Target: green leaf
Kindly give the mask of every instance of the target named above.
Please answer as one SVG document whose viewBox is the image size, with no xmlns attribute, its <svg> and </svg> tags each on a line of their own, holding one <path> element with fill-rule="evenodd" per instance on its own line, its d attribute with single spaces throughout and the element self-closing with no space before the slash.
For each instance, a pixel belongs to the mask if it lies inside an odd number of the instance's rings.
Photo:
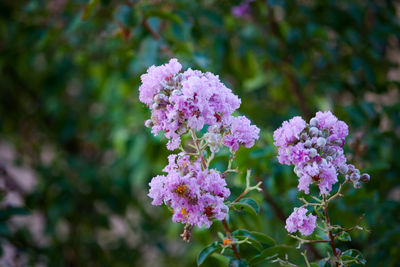
<svg viewBox="0 0 400 267">
<path fill-rule="evenodd" d="M 360 251 L 359 251 L 355 249 L 351 249 L 344 251 L 342 254 L 342 260 L 346 261 L 350 260 L 355 262 L 356 263 L 365 265 L 366 263 L 366 261 Z"/>
<path fill-rule="evenodd" d="M 239 240 L 243 240 L 247 238 L 249 238 L 248 240 L 253 247 L 260 251 L 264 250 L 263 249 L 263 248 L 262 244 L 255 239 L 251 236 L 235 236 L 235 238 Z"/>
<path fill-rule="evenodd" d="M 296 249 L 290 247 L 282 246 L 273 246 L 275 247 L 271 247 L 264 250 L 258 255 L 257 255 L 250 260 L 250 265 L 253 265 L 258 263 L 264 261 L 270 260 L 279 256 L 279 257 L 283 257 L 287 254 L 292 251 L 297 252 Z"/>
<path fill-rule="evenodd" d="M 260 210 L 258 203 L 254 200 L 255 199 L 250 198 L 244 198 L 239 201 L 240 203 L 244 203 L 250 205 L 258 214 Z"/>
<path fill-rule="evenodd" d="M 159 18 L 168 20 L 174 22 L 178 24 L 182 24 L 183 23 L 181 18 L 177 15 L 171 12 L 169 12 L 161 10 L 148 10 L 150 11 L 146 11 L 144 14 L 146 18 L 151 17 L 159 17 Z"/>
<path fill-rule="evenodd" d="M 351 237 L 349 233 L 348 232 L 344 232 L 344 230 L 338 237 L 337 236 L 338 240 L 346 242 L 349 241 L 351 241 Z"/>
<path fill-rule="evenodd" d="M 214 243 L 210 244 L 201 250 L 197 258 L 197 265 L 200 266 L 204 261 L 207 257 L 220 248 L 218 243 L 216 240 Z"/>
<path fill-rule="evenodd" d="M 232 203 L 231 206 L 232 207 L 237 210 L 242 211 L 244 210 L 245 211 L 251 214 L 256 215 L 257 215 L 258 211 L 259 211 L 259 207 L 256 201 L 250 198 L 246 198 L 242 199 L 238 202 Z"/>
<path fill-rule="evenodd" d="M 249 266 L 247 262 L 245 260 L 241 259 L 242 260 L 234 259 L 235 258 L 231 259 L 229 263 L 229 267 L 247 267 Z"/>
<path fill-rule="evenodd" d="M 259 232 L 254 231 L 250 232 L 252 237 L 253 237 L 258 241 L 261 243 L 268 245 L 275 246 L 276 244 L 275 240 L 270 237 L 269 236 L 265 234 L 260 232 Z"/>
</svg>

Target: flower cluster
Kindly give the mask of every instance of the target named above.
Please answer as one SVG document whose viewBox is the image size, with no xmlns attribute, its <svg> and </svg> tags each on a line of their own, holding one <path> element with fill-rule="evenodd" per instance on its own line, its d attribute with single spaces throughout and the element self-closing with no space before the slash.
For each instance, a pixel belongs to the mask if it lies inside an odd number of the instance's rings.
<svg viewBox="0 0 400 267">
<path fill-rule="evenodd" d="M 152 112 L 151 118 L 145 122 L 146 127 L 152 127 L 152 132 L 156 135 L 160 132 L 164 132 L 165 136 L 169 141 L 166 147 L 171 150 L 177 149 L 181 143 L 181 136 L 191 129 L 199 131 L 208 125 L 208 135 L 210 147 L 215 153 L 223 143 L 233 151 L 237 151 L 239 144 L 250 148 L 258 137 L 259 129 L 255 126 L 251 126 L 249 120 L 244 117 L 233 117 L 232 113 L 239 108 L 241 102 L 239 98 L 219 80 L 218 76 L 208 72 L 203 74 L 201 71 L 189 69 L 180 73 L 182 66 L 176 59 L 171 59 L 168 64 L 150 67 L 147 72 L 141 76 L 142 84 L 139 89 L 140 93 L 140 101 L 148 105 Z"/>
<path fill-rule="evenodd" d="M 171 151 L 180 147 L 183 153 L 169 155 L 169 164 L 162 170 L 168 174 L 154 177 L 150 183 L 150 191 L 148 195 L 153 199 L 152 205 L 167 204 L 173 211 L 173 221 L 200 226 L 210 227 L 213 219 L 222 220 L 227 216 L 228 208 L 224 203 L 230 193 L 223 175 L 219 171 L 209 169 L 204 157 L 203 150 L 208 147 L 212 153 L 216 153 L 224 144 L 233 154 L 240 146 L 251 147 L 258 138 L 259 129 L 243 116 L 233 117 L 233 112 L 240 107 L 241 101 L 232 91 L 222 84 L 216 75 L 191 69 L 181 72 L 182 66 L 176 59 L 171 59 L 168 64 L 150 67 L 147 72 L 141 76 L 142 84 L 139 89 L 140 93 L 140 101 L 147 105 L 151 111 L 151 118 L 145 122 L 146 126 L 152 128 L 153 135 L 162 132 L 168 140 L 167 147 Z M 181 145 L 181 137 L 189 131 L 192 133 L 193 139 L 197 153 L 187 153 Z M 206 127 L 207 132 L 198 140 L 195 132 L 201 130 Z M 202 144 L 197 144 L 200 139 Z"/>
<path fill-rule="evenodd" d="M 274 132 L 274 143 L 278 148 L 278 159 L 281 164 L 294 165 L 294 171 L 299 178 L 298 190 L 308 194 L 310 185 L 314 183 L 318 185 L 320 194 L 324 196 L 324 203 L 326 203 L 325 197 L 330 194 L 333 185 L 338 182 L 338 173 L 343 174 L 347 182 L 352 182 L 355 188 L 361 188 L 361 182 L 368 182 L 370 178 L 368 174 L 363 174 L 351 164 L 347 164 L 343 149 L 345 143 L 345 139 L 348 134 L 348 126 L 344 122 L 339 120 L 329 111 L 325 112 L 317 112 L 315 117 L 308 123 L 298 116 L 284 122 L 281 127 Z M 295 208 L 293 213 L 289 217 L 286 222 L 286 228 L 288 232 L 292 233 L 298 230 L 304 235 L 310 235 L 313 231 L 315 227 L 316 217 L 311 214 L 306 216 L 307 210 L 303 207 L 299 208 Z"/>
<path fill-rule="evenodd" d="M 150 190 L 149 195 L 153 200 L 152 204 L 155 205 L 167 204 L 173 211 L 173 215 L 172 220 L 175 222 L 188 223 L 192 225 L 210 227 L 213 219 L 221 220 L 225 218 L 229 208 L 223 203 L 230 194 L 230 192 L 226 186 L 226 182 L 218 171 L 214 170 L 202 170 L 200 161 L 191 162 L 189 156 L 181 153 L 177 155 L 175 154 L 169 156 L 169 164 L 162 170 L 168 174 L 166 176 L 160 175 L 153 178 L 150 184 Z"/>
<path fill-rule="evenodd" d="M 348 131 L 348 126 L 344 122 L 339 120 L 329 111 L 325 112 L 317 112 L 315 117 L 312 118 L 308 124 L 300 117 L 295 117 L 288 121 L 285 121 L 282 126 L 274 132 L 274 143 L 278 148 L 278 159 L 281 164 L 294 165 L 294 170 L 299 179 L 298 189 L 308 194 L 309 192 L 309 186 L 313 183 L 317 184 L 321 194 L 328 195 L 332 189 L 332 185 L 338 182 L 338 173 L 342 174 L 353 183 L 355 188 L 361 187 L 360 181 L 365 182 L 369 181 L 369 175 L 365 174 L 361 175 L 359 170 L 352 165 L 346 163 L 346 158 L 344 155 L 343 148 Z"/>
<path fill-rule="evenodd" d="M 307 211 L 308 210 L 302 207 L 301 207 L 299 208 L 295 208 L 292 214 L 287 218 L 285 227 L 286 229 L 289 233 L 293 233 L 297 231 L 298 230 L 301 234 L 306 235 L 311 235 L 314 230 L 316 226 L 315 224 L 316 222 L 316 216 L 312 215 L 313 214 L 306 215 Z"/>
</svg>

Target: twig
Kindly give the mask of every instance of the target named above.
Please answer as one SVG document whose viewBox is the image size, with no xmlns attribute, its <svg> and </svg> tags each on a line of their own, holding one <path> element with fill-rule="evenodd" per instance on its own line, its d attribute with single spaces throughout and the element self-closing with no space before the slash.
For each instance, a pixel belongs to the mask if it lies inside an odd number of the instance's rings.
<svg viewBox="0 0 400 267">
<path fill-rule="evenodd" d="M 338 256 L 335 245 L 334 238 L 333 234 L 331 230 L 328 231 L 328 233 L 330 241 L 331 249 L 332 247 L 332 252 L 335 258 L 335 263 L 337 267 L 339 267 L 339 263 L 337 262 Z M 328 229 L 330 228 L 330 223 L 328 211 L 328 201 L 327 203 L 326 198 L 325 194 L 323 198 L 325 205 L 324 211 L 325 215 L 325 221 L 327 225 Z"/>
<path fill-rule="evenodd" d="M 226 234 L 228 238 L 232 240 L 232 236 L 230 231 L 229 228 L 228 223 L 227 225 L 226 219 L 223 219 L 222 222 L 222 224 L 224 228 Z M 236 244 L 232 243 L 231 245 L 233 250 L 236 257 L 236 258 L 240 260 L 241 258 L 241 257 L 237 249 Z"/>
</svg>

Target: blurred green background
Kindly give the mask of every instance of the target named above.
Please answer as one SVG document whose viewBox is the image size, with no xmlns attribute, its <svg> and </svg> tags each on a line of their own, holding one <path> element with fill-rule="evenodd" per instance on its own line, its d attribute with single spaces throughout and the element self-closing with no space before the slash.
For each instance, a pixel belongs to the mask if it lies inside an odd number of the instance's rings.
<svg viewBox="0 0 400 267">
<path fill-rule="evenodd" d="M 217 231 L 223 231 L 220 222 L 214 223 L 210 230 L 195 228 L 192 240 L 188 245 L 179 237 L 184 225 L 172 223 L 167 207 L 152 207 L 147 195 L 148 183 L 167 164 L 166 140 L 152 135 L 143 125 L 150 113 L 138 99 L 140 76 L 149 66 L 165 63 L 174 55 L 184 66 L 213 72 L 242 99 L 241 113 L 249 117 L 261 130 L 260 139 L 252 149 L 239 149 L 237 163 L 243 173 L 246 168 L 253 168 L 253 179 L 264 181 L 264 193 L 251 193 L 261 206 L 260 216 L 238 213 L 230 215 L 231 229 L 245 228 L 268 233 L 280 244 L 295 244 L 284 228 L 284 221 L 296 204 L 297 180 L 291 167 L 278 164 L 271 134 L 285 120 L 297 114 L 309 119 L 317 110 L 330 110 L 351 126 L 346 149 L 350 159 L 363 171 L 371 173 L 371 182 L 358 191 L 348 187 L 346 196 L 330 210 L 333 223 L 351 226 L 365 213 L 361 224 L 371 229 L 371 233 L 354 232 L 352 242 L 338 244 L 340 249 L 355 248 L 363 252 L 370 266 L 400 266 L 400 93 L 399 9 L 393 1 L 359 0 L 296 0 L 257 0 L 250 3 L 248 12 L 239 18 L 232 15 L 232 7 L 244 4 L 239 1 L 178 1 L 53 0 L 2 0 L 0 6 L 0 179 L 2 197 L 0 216 L 1 265 L 10 266 L 193 266 L 202 247 L 217 239 Z M 233 198 L 244 189 L 244 174 L 228 178 Z M 206 260 L 203 266 L 224 266 L 227 262 L 215 255 Z M 321 243 L 309 257 L 326 256 L 327 248 Z M 226 158 L 220 157 L 216 161 L 225 162 Z"/>
</svg>

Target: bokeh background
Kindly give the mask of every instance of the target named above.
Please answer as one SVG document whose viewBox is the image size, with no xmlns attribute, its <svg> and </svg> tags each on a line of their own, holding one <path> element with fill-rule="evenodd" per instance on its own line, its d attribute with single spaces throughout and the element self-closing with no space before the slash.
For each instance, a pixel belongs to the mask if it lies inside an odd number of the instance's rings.
<svg viewBox="0 0 400 267">
<path fill-rule="evenodd" d="M 354 231 L 352 241 L 338 245 L 342 250 L 352 247 L 362 251 L 370 266 L 399 266 L 400 256 L 400 82 L 399 9 L 394 0 L 307 0 L 205 1 L 175 0 L 168 1 L 56 0 L 2 0 L 0 4 L 0 169 L 1 201 L 0 220 L 1 266 L 179 266 L 195 266 L 198 252 L 209 243 L 217 239 L 217 231 L 223 231 L 220 223 L 215 223 L 210 230 L 195 228 L 191 243 L 185 244 L 179 236 L 184 226 L 171 222 L 168 208 L 151 206 L 148 194 L 148 182 L 167 164 L 166 140 L 152 135 L 143 125 L 150 112 L 138 100 L 139 77 L 149 66 L 166 63 L 172 56 L 178 58 L 184 66 L 213 72 L 243 100 L 239 113 L 246 115 L 261 128 L 261 137 L 252 149 L 239 149 L 237 162 L 241 170 L 253 168 L 253 181 L 263 180 L 264 192 L 252 194 L 262 208 L 259 216 L 242 213 L 230 214 L 231 229 L 247 228 L 267 233 L 280 244 L 296 245 L 286 234 L 283 222 L 296 204 L 297 181 L 291 167 L 278 165 L 271 133 L 285 120 L 297 114 L 309 119 L 317 110 L 330 110 L 351 126 L 346 149 L 350 159 L 363 171 L 371 173 L 371 181 L 358 191 L 348 187 L 345 197 L 330 210 L 334 223 L 352 226 L 364 214 L 361 224 L 370 229 L 370 233 Z M 244 189 L 244 174 L 228 178 L 233 198 Z M 223 266 L 228 263 L 220 256 L 212 255 L 203 266 Z M 327 249 L 322 243 L 309 253 L 311 258 L 325 257 Z M 216 162 L 226 162 L 222 155 Z"/>
</svg>

